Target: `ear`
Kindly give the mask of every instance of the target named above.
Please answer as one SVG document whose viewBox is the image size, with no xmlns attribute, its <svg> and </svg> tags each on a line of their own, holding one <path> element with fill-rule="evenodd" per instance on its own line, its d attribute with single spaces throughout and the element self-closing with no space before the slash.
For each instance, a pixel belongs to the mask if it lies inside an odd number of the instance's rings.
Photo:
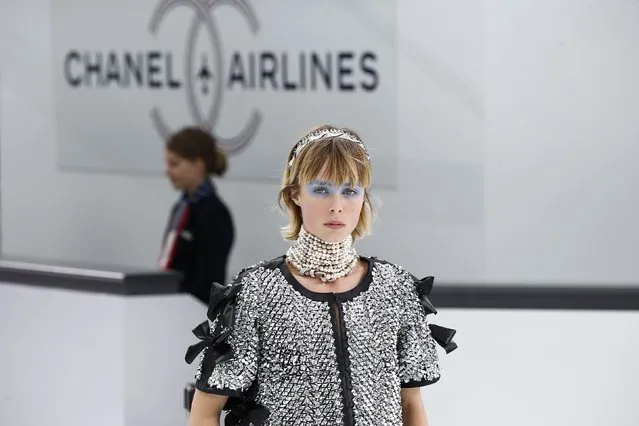
<svg viewBox="0 0 639 426">
<path fill-rule="evenodd" d="M 207 172 L 207 167 L 205 161 L 201 158 L 197 158 L 192 161 L 192 162 L 195 166 L 201 170 L 206 174 Z"/>
<path fill-rule="evenodd" d="M 290 195 L 293 202 L 298 206 L 300 206 L 299 195 L 299 193 L 298 188 L 292 188 L 290 191 Z"/>
</svg>

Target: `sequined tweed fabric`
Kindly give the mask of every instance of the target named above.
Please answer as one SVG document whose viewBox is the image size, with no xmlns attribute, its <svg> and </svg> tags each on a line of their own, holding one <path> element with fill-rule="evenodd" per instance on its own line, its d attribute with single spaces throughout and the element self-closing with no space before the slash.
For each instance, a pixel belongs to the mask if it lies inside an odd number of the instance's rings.
<svg viewBox="0 0 639 426">
<path fill-rule="evenodd" d="M 252 387 L 257 387 L 256 401 L 270 411 L 266 426 L 314 426 L 363 425 L 402 426 L 400 391 L 402 386 L 422 386 L 438 381 L 440 375 L 436 345 L 431 335 L 426 315 L 415 292 L 415 279 L 399 266 L 373 258 L 362 258 L 369 262 L 368 274 L 356 289 L 339 295 L 315 293 L 306 290 L 290 274 L 283 256 L 244 270 L 234 280 L 242 283 L 242 291 L 238 294 L 234 323 L 228 340 L 233 350 L 232 358 L 214 365 L 207 350 L 201 358 L 196 377 L 196 385 L 202 391 L 236 396 Z M 215 320 L 210 322 L 212 328 L 216 327 Z"/>
</svg>

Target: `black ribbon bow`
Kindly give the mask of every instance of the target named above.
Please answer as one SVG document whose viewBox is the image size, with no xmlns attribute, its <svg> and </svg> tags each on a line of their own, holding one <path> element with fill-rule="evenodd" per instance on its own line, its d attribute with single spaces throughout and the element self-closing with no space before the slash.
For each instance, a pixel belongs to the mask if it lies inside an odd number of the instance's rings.
<svg viewBox="0 0 639 426">
<path fill-rule="evenodd" d="M 416 280 L 415 284 L 418 292 L 420 302 L 426 311 L 427 314 L 437 314 L 437 310 L 429 299 L 428 296 L 432 289 L 434 281 L 434 277 L 429 276 L 420 280 Z"/>
<path fill-rule="evenodd" d="M 214 282 L 211 289 L 208 309 L 207 314 L 208 318 L 212 321 L 217 317 L 220 312 L 224 312 L 226 314 L 225 310 L 230 307 L 233 308 L 233 303 L 229 303 L 234 301 L 236 296 L 241 290 L 241 284 L 237 284 L 229 286 L 224 286 Z M 227 318 L 227 315 L 223 315 L 225 320 L 233 320 L 231 318 Z M 230 321 L 229 321 L 225 324 L 230 324 Z"/>
<path fill-rule="evenodd" d="M 433 339 L 445 350 L 447 354 L 457 349 L 457 344 L 452 340 L 456 332 L 456 330 L 429 323 L 429 326 Z M 416 281 L 415 282 L 421 305 L 423 306 L 427 314 L 438 314 L 436 309 L 428 297 L 432 290 L 434 282 L 434 276 L 428 276 Z"/>
<path fill-rule="evenodd" d="M 208 320 L 201 323 L 192 330 L 193 333 L 200 341 L 187 349 L 185 356 L 185 360 L 189 365 L 193 362 L 199 353 L 206 348 L 213 351 L 213 359 L 216 364 L 232 358 L 232 351 L 230 346 L 226 341 L 231 333 L 235 312 L 235 298 L 241 289 L 241 285 L 224 286 L 213 282 L 207 316 L 212 321 L 219 318 L 214 333 L 212 333 Z"/>
<path fill-rule="evenodd" d="M 429 329 L 430 327 L 432 337 L 441 347 L 445 349 L 446 353 L 448 354 L 457 348 L 457 344 L 452 340 L 455 334 L 456 334 L 456 330 L 447 328 L 437 325 L 433 324 L 429 324 Z"/>
<path fill-rule="evenodd" d="M 208 321 L 204 321 L 191 331 L 201 341 L 188 347 L 185 356 L 185 361 L 189 364 L 191 364 L 202 350 L 208 348 L 214 352 L 213 358 L 216 364 L 232 358 L 232 352 L 230 346 L 226 341 L 231 332 L 230 327 L 220 332 L 212 335 Z"/>
</svg>

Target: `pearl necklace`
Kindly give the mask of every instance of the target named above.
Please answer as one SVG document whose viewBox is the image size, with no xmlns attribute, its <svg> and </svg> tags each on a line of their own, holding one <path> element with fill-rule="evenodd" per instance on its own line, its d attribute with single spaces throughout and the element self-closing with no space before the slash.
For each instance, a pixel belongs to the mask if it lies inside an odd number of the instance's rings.
<svg viewBox="0 0 639 426">
<path fill-rule="evenodd" d="M 353 240 L 351 235 L 339 242 L 334 243 L 325 241 L 307 232 L 301 227 L 299 235 L 296 241 L 288 249 L 286 254 L 287 260 L 301 275 L 319 278 L 324 283 L 334 281 L 349 274 L 357 264 L 358 256 L 355 249 L 352 244 Z"/>
</svg>

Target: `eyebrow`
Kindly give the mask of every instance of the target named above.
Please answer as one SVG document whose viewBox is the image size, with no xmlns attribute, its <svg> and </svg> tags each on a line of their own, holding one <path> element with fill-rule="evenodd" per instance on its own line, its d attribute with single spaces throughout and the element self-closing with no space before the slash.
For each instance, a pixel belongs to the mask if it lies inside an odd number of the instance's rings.
<svg viewBox="0 0 639 426">
<path fill-rule="evenodd" d="M 314 180 L 309 183 L 312 185 L 320 185 L 329 186 L 333 185 L 329 182 L 324 180 Z"/>
<path fill-rule="evenodd" d="M 331 182 L 324 180 L 314 180 L 309 183 L 309 185 L 313 185 L 332 186 L 338 186 Z M 355 188 L 359 185 L 351 185 L 350 182 L 346 182 L 340 187 L 351 187 Z"/>
</svg>

